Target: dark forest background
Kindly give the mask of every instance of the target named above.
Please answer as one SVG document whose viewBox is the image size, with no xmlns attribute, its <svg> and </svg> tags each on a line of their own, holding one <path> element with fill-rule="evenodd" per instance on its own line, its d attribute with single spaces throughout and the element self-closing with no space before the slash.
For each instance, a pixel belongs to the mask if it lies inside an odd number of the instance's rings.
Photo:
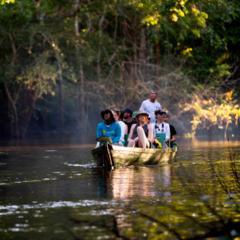
<svg viewBox="0 0 240 240">
<path fill-rule="evenodd" d="M 238 134 L 240 78 L 240 0 L 234 0 L 83 0 L 68 1 L 64 0 L 1 0 L 0 11 L 0 138 L 14 138 L 54 132 L 65 134 L 95 134 L 96 124 L 101 120 L 100 111 L 108 107 L 117 107 L 121 109 L 127 107 L 138 110 L 142 101 L 148 98 L 149 89 L 157 89 L 158 99 L 164 109 L 171 113 L 171 120 L 180 135 L 188 136 L 220 133 L 228 138 Z"/>
</svg>

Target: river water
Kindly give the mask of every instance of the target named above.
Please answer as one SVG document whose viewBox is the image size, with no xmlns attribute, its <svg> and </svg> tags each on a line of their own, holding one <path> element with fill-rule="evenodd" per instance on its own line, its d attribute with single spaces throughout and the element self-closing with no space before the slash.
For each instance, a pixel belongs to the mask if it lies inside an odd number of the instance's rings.
<svg viewBox="0 0 240 240">
<path fill-rule="evenodd" d="M 208 222 L 218 222 L 218 215 L 213 208 L 221 214 L 233 214 L 237 223 L 239 216 L 233 212 L 229 198 L 236 198 L 239 190 L 234 182 L 233 166 L 239 169 L 240 153 L 240 142 L 207 142 L 188 139 L 178 142 L 179 150 L 175 162 L 158 166 L 146 166 L 119 168 L 111 172 L 95 167 L 94 161 L 90 151 L 93 145 L 67 145 L 19 147 L 0 147 L 0 239 L 155 239 L 178 239 L 191 237 L 208 232 Z M 229 187 L 229 195 L 224 189 L 224 185 Z"/>
</svg>

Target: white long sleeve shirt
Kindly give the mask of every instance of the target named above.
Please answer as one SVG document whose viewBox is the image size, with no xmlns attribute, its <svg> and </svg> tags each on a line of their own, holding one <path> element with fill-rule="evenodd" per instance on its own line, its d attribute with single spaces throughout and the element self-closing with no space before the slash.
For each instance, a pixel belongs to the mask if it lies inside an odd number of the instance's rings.
<svg viewBox="0 0 240 240">
<path fill-rule="evenodd" d="M 165 141 L 166 140 L 169 140 L 170 138 L 170 127 L 168 123 L 159 123 L 161 124 L 154 123 L 153 125 L 152 123 L 153 129 L 153 136 L 156 137 L 156 134 L 159 133 L 165 133 L 166 137 Z"/>
<path fill-rule="evenodd" d="M 120 121 L 118 122 L 121 128 L 121 136 L 120 140 L 123 141 L 124 141 L 124 136 L 126 132 L 126 124 L 124 122 Z"/>
</svg>

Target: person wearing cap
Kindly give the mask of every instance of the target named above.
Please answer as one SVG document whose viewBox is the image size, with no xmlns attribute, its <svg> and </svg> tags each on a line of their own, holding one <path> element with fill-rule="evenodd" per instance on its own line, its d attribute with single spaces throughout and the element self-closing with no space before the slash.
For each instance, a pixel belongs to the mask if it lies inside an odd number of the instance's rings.
<svg viewBox="0 0 240 240">
<path fill-rule="evenodd" d="M 138 112 L 139 111 L 134 111 L 132 115 L 132 118 L 135 122 L 136 120 L 136 116 Z M 137 122 L 136 121 L 136 123 L 137 123 Z"/>
<path fill-rule="evenodd" d="M 115 121 L 116 122 L 120 125 L 121 129 L 121 137 L 119 143 L 120 146 L 124 146 L 125 141 L 124 139 L 124 135 L 128 133 L 128 128 L 126 124 L 122 121 L 119 120 L 119 119 L 121 115 L 121 111 L 119 109 L 115 108 L 114 110 L 113 108 Z"/>
<path fill-rule="evenodd" d="M 173 144 L 176 140 L 176 135 L 177 133 L 173 125 L 169 124 L 170 130 L 170 146 L 172 149 L 173 145 Z M 164 112 L 163 115 L 163 122 L 168 123 L 169 119 L 169 115 L 170 116 L 168 113 Z"/>
<path fill-rule="evenodd" d="M 153 133 L 154 137 L 155 137 L 157 133 L 165 133 L 165 142 L 167 143 L 169 141 L 170 137 L 170 128 L 168 123 L 163 122 L 163 115 L 165 112 L 160 111 L 162 110 L 157 110 L 156 112 L 155 110 L 156 121 L 153 128 Z"/>
<path fill-rule="evenodd" d="M 157 93 L 156 91 L 152 90 L 151 90 L 149 95 L 149 99 L 145 100 L 146 101 L 143 101 L 139 109 L 141 109 L 143 110 L 150 115 L 151 120 L 150 121 L 151 124 L 155 122 L 155 116 L 154 111 L 163 109 L 161 108 L 161 104 L 160 103 L 156 101 Z"/>
<path fill-rule="evenodd" d="M 129 136 L 128 141 L 128 147 L 133 147 L 148 148 L 150 147 L 150 143 L 153 142 L 153 131 L 152 126 L 151 124 L 147 124 L 149 115 L 143 110 L 139 110 L 136 116 L 137 122 L 137 123 L 132 125 Z"/>
<path fill-rule="evenodd" d="M 110 109 L 108 109 L 101 112 L 101 117 L 102 117 L 104 121 L 98 124 L 97 127 L 97 138 L 104 137 L 111 137 L 112 141 L 113 144 L 118 145 L 121 137 L 121 129 L 120 125 L 116 122 L 115 121 L 114 114 L 112 110 Z"/>
<path fill-rule="evenodd" d="M 126 109 L 122 110 L 124 119 L 124 123 L 128 126 L 128 133 L 129 135 L 130 131 L 132 125 L 138 123 L 132 119 L 133 112 L 131 108 L 124 108 Z"/>
</svg>

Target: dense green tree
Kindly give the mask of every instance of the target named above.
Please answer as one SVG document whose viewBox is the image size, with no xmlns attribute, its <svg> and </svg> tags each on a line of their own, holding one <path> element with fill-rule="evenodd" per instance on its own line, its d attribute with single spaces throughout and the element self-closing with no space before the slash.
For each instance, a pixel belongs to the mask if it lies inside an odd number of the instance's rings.
<svg viewBox="0 0 240 240">
<path fill-rule="evenodd" d="M 71 119 L 72 129 L 92 131 L 89 116 L 104 107 L 115 106 L 121 107 L 130 106 L 137 109 L 151 87 L 158 91 L 162 105 L 172 113 L 173 118 L 177 119 L 181 112 L 177 103 L 192 100 L 197 84 L 221 86 L 223 92 L 235 87 L 238 81 L 239 53 L 239 28 L 238 24 L 240 4 L 236 1 L 222 0 L 206 0 L 202 1 L 194 0 L 171 1 L 161 0 L 140 1 L 120 0 L 93 1 L 89 0 L 67 1 L 36 1 L 25 0 L 21 1 L 1 1 L 0 10 L 0 73 L 1 93 L 3 93 L 1 111 L 6 113 L 3 122 L 8 123 L 1 125 L 10 129 L 8 135 L 24 137 L 32 115 L 37 110 L 47 127 L 48 112 L 54 112 L 54 116 L 58 115 L 57 128 L 62 131 L 68 128 Z M 48 99 L 53 99 L 45 106 Z"/>
</svg>

